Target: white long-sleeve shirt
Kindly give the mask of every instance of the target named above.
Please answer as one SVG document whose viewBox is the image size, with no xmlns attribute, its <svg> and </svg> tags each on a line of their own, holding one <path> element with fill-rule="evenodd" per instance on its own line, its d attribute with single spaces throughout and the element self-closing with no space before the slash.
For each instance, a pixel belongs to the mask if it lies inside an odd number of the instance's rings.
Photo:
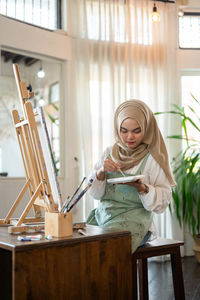
<svg viewBox="0 0 200 300">
<path fill-rule="evenodd" d="M 142 182 L 149 186 L 149 192 L 146 194 L 139 194 L 140 199 L 143 205 L 146 210 L 154 212 L 160 214 L 165 211 L 170 202 L 172 198 L 172 192 L 170 184 L 163 170 L 153 157 L 150 154 L 145 165 L 143 170 L 142 170 L 141 174 L 146 176 L 142 180 Z M 95 199 L 99 200 L 103 196 L 105 192 L 106 183 L 106 179 L 103 181 L 98 180 L 96 176 L 96 171 L 103 167 L 103 163 L 110 153 L 112 147 L 108 147 L 104 152 L 101 157 L 99 161 L 95 164 L 93 172 L 88 176 L 93 179 L 93 183 L 89 191 L 90 195 Z M 136 173 L 142 162 L 142 160 L 139 164 L 123 172 L 125 173 L 133 175 Z M 153 237 L 157 237 L 157 231 L 153 220 L 149 230 L 153 233 Z"/>
</svg>

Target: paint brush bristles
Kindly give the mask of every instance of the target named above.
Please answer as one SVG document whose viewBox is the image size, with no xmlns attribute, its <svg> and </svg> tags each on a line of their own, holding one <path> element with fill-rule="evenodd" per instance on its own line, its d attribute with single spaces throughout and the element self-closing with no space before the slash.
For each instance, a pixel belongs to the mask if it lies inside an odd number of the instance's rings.
<svg viewBox="0 0 200 300">
<path fill-rule="evenodd" d="M 118 171 L 125 177 L 125 175 L 121 169 L 119 167 Z"/>
</svg>

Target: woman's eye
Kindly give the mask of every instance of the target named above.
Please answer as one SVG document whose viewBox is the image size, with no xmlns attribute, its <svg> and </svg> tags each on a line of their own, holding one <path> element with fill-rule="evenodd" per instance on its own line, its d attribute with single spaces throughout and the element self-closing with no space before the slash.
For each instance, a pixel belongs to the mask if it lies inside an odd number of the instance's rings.
<svg viewBox="0 0 200 300">
<path fill-rule="evenodd" d="M 141 132 L 141 130 L 139 129 L 133 132 L 137 134 Z"/>
<path fill-rule="evenodd" d="M 127 130 L 126 129 L 122 129 L 122 127 L 120 131 L 123 133 L 127 133 Z"/>
<path fill-rule="evenodd" d="M 131 132 L 135 134 L 137 134 L 141 133 L 141 129 L 139 128 L 131 131 L 130 132 Z M 129 132 L 130 131 L 126 129 L 125 128 L 121 128 L 120 131 L 121 133 L 126 134 Z"/>
</svg>

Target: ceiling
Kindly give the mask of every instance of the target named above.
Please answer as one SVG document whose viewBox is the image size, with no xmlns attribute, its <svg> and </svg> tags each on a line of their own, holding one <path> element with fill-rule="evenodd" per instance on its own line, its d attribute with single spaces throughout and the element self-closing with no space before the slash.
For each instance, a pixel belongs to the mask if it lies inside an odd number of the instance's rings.
<svg viewBox="0 0 200 300">
<path fill-rule="evenodd" d="M 30 66 L 39 61 L 40 60 L 32 57 L 19 54 L 11 52 L 5 51 L 6 50 L 1 50 L 1 56 L 4 60 L 5 64 L 7 62 L 17 63 L 22 62 L 20 63 L 24 63 L 24 65 L 28 67 L 29 66 Z"/>
</svg>

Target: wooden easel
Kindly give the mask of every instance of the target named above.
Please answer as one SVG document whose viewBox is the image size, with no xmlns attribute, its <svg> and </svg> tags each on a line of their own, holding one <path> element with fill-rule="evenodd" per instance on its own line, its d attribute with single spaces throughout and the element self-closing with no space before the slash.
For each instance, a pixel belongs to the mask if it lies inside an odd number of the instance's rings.
<svg viewBox="0 0 200 300">
<path fill-rule="evenodd" d="M 44 222 L 44 218 L 41 217 L 41 210 L 52 212 L 56 212 L 56 205 L 54 201 L 46 167 L 35 118 L 37 114 L 34 114 L 31 103 L 29 99 L 34 96 L 34 93 L 28 90 L 25 82 L 21 82 L 17 63 L 13 67 L 23 113 L 23 118 L 20 118 L 17 110 L 13 110 L 12 114 L 18 141 L 26 176 L 26 181 L 17 198 L 5 218 L 0 220 L 0 225 L 11 224 L 8 228 L 9 233 L 21 232 L 31 230 L 41 230 L 45 226 L 38 223 Z M 27 190 L 29 189 L 30 199 L 21 215 L 18 219 L 11 219 L 14 212 Z M 34 208 L 35 218 L 28 218 L 26 217 L 32 206 Z"/>
</svg>

